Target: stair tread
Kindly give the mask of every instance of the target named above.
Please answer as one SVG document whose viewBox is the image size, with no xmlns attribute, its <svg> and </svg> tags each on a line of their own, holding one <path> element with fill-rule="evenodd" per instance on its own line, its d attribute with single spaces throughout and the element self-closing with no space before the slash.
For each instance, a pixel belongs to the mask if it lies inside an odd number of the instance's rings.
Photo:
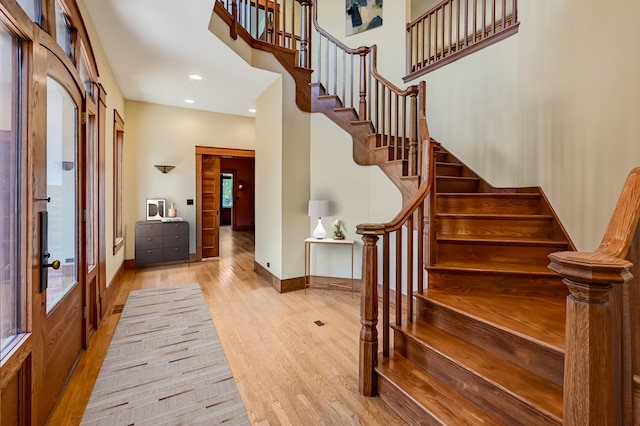
<svg viewBox="0 0 640 426">
<path fill-rule="evenodd" d="M 526 239 L 517 236 L 511 239 L 501 235 L 493 237 L 486 235 L 478 236 L 449 234 L 444 236 L 440 235 L 436 236 L 438 242 L 474 243 L 477 244 L 498 244 L 520 246 L 544 246 L 562 248 L 567 248 L 568 246 L 566 241 L 550 239 L 551 238 L 530 238 Z"/>
<path fill-rule="evenodd" d="M 556 273 L 550 270 L 545 266 L 525 264 L 521 264 L 507 263 L 503 262 L 499 264 L 475 263 L 468 261 L 463 262 L 447 261 L 448 262 L 439 261 L 435 264 L 427 267 L 429 270 L 433 269 L 463 272 L 486 273 L 501 273 L 523 274 L 550 277 L 561 279 Z"/>
<path fill-rule="evenodd" d="M 437 176 L 436 178 L 440 180 L 445 180 L 447 181 L 452 180 L 456 180 L 461 181 L 459 180 L 466 181 L 479 181 L 480 179 L 476 177 L 460 176 Z"/>
<path fill-rule="evenodd" d="M 497 327 L 526 339 L 532 340 L 541 345 L 555 351 L 563 352 L 565 345 L 565 325 L 566 297 L 553 298 L 549 297 L 528 297 L 527 303 L 523 303 L 521 298 L 488 293 L 482 294 L 459 293 L 443 290 L 428 289 L 417 296 L 468 316 L 480 321 L 487 322 Z"/>
<path fill-rule="evenodd" d="M 478 192 L 476 193 L 468 193 L 464 194 L 456 193 L 442 193 L 437 195 L 440 197 L 452 197 L 452 198 L 461 196 L 478 198 L 482 197 L 497 198 L 507 198 L 511 197 L 524 198 L 540 198 L 540 194 L 535 192 Z"/>
<path fill-rule="evenodd" d="M 386 378 L 417 403 L 445 424 L 460 424 L 461 418 L 468 424 L 479 424 L 495 425 L 500 424 L 476 405 L 448 387 L 438 379 L 421 369 L 415 368 L 415 364 L 399 354 L 394 353 L 388 358 L 380 356 L 376 369 L 378 373 Z"/>
<path fill-rule="evenodd" d="M 479 219 L 519 220 L 549 221 L 553 220 L 553 216 L 545 214 L 512 214 L 490 213 L 437 213 L 435 218 L 456 218 L 474 220 Z"/>
<path fill-rule="evenodd" d="M 433 325 L 422 322 L 401 325 L 400 329 L 406 334 L 411 336 L 422 344 L 436 351 L 457 364 L 464 369 L 470 371 L 495 385 L 530 406 L 534 406 L 541 411 L 559 420 L 562 416 L 562 387 L 524 368 L 504 360 L 488 351 L 464 340 Z"/>
</svg>

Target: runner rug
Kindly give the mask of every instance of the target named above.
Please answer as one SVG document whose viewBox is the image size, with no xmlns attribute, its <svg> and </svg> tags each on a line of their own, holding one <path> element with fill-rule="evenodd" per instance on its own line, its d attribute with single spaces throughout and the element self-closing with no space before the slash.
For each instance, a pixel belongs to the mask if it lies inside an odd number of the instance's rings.
<svg viewBox="0 0 640 426">
<path fill-rule="evenodd" d="M 126 303 L 82 420 L 82 425 L 250 425 L 249 420 L 198 283 L 177 287 L 132 291 Z"/>
</svg>

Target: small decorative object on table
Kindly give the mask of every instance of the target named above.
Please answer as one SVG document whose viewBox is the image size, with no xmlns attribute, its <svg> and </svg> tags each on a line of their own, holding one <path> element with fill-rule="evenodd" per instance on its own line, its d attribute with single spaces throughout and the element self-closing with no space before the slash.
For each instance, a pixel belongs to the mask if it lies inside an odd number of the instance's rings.
<svg viewBox="0 0 640 426">
<path fill-rule="evenodd" d="M 173 218 L 177 217 L 176 216 L 177 210 L 176 212 L 175 203 L 173 202 L 170 203 L 170 207 L 168 210 L 168 217 Z"/>
<path fill-rule="evenodd" d="M 341 221 L 337 219 L 332 223 L 333 235 L 332 233 L 332 238 L 336 240 L 341 240 L 345 238 Z"/>
</svg>

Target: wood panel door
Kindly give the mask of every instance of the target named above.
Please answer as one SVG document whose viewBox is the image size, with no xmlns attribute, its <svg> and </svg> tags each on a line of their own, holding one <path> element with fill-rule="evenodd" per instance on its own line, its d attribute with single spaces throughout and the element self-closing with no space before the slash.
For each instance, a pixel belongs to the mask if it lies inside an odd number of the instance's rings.
<svg viewBox="0 0 640 426">
<path fill-rule="evenodd" d="M 33 351 L 34 363 L 34 406 L 37 424 L 43 424 L 58 398 L 83 348 L 85 329 L 83 316 L 86 297 L 84 283 L 86 267 L 85 257 L 84 226 L 82 219 L 84 210 L 84 197 L 82 191 L 84 179 L 84 158 L 81 129 L 83 100 L 81 90 L 76 79 L 72 77 L 64 63 L 48 50 L 39 45 L 39 55 L 47 55 L 46 66 L 36 68 L 37 81 L 42 82 L 37 88 L 36 117 L 43 117 L 36 132 L 41 132 L 44 137 L 35 138 L 33 143 L 35 152 L 33 174 L 34 198 L 34 241 L 40 241 L 37 253 L 39 268 L 34 268 L 34 291 L 33 318 L 35 342 Z"/>
<path fill-rule="evenodd" d="M 201 181 L 202 193 L 201 197 L 202 209 L 202 258 L 219 257 L 219 237 L 220 217 L 221 195 L 220 191 L 221 187 L 220 157 L 216 155 L 202 155 L 202 176 Z"/>
</svg>

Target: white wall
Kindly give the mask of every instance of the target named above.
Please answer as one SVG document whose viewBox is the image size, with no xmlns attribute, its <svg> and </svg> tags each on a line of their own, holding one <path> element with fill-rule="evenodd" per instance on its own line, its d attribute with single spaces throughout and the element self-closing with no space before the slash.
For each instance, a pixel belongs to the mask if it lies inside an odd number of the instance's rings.
<svg viewBox="0 0 640 426">
<path fill-rule="evenodd" d="M 171 201 L 176 203 L 177 215 L 190 223 L 190 253 L 195 252 L 195 200 L 196 196 L 195 167 L 195 145 L 225 148 L 255 149 L 255 122 L 254 118 L 200 111 L 191 109 L 171 107 L 135 101 L 126 101 L 125 146 L 125 179 L 124 196 L 125 210 L 124 214 L 126 258 L 131 259 L 135 256 L 134 227 L 136 221 L 145 220 L 146 198 L 165 198 L 168 206 Z M 175 169 L 164 175 L 153 166 L 157 164 L 174 165 Z M 187 199 L 194 199 L 194 205 L 187 205 Z"/>
<path fill-rule="evenodd" d="M 282 109 L 273 105 L 282 105 L 282 78 L 277 78 L 272 85 L 257 98 L 256 105 L 257 110 L 255 123 L 257 135 L 255 165 L 256 186 L 255 250 L 255 261 L 277 277 L 282 277 L 282 256 L 283 224 L 282 220 L 283 200 L 282 187 L 283 183 L 282 170 L 283 157 L 282 152 Z"/>
<path fill-rule="evenodd" d="M 634 40 L 636 19 L 640 11 L 640 3 L 617 0 L 605 3 L 594 0 L 523 0 L 518 3 L 521 24 L 517 35 L 427 75 L 428 120 L 432 135 L 493 184 L 499 186 L 541 186 L 579 250 L 594 250 L 600 242 L 628 172 L 640 163 L 640 119 L 640 56 L 635 48 L 621 50 L 616 47 Z"/>
</svg>

